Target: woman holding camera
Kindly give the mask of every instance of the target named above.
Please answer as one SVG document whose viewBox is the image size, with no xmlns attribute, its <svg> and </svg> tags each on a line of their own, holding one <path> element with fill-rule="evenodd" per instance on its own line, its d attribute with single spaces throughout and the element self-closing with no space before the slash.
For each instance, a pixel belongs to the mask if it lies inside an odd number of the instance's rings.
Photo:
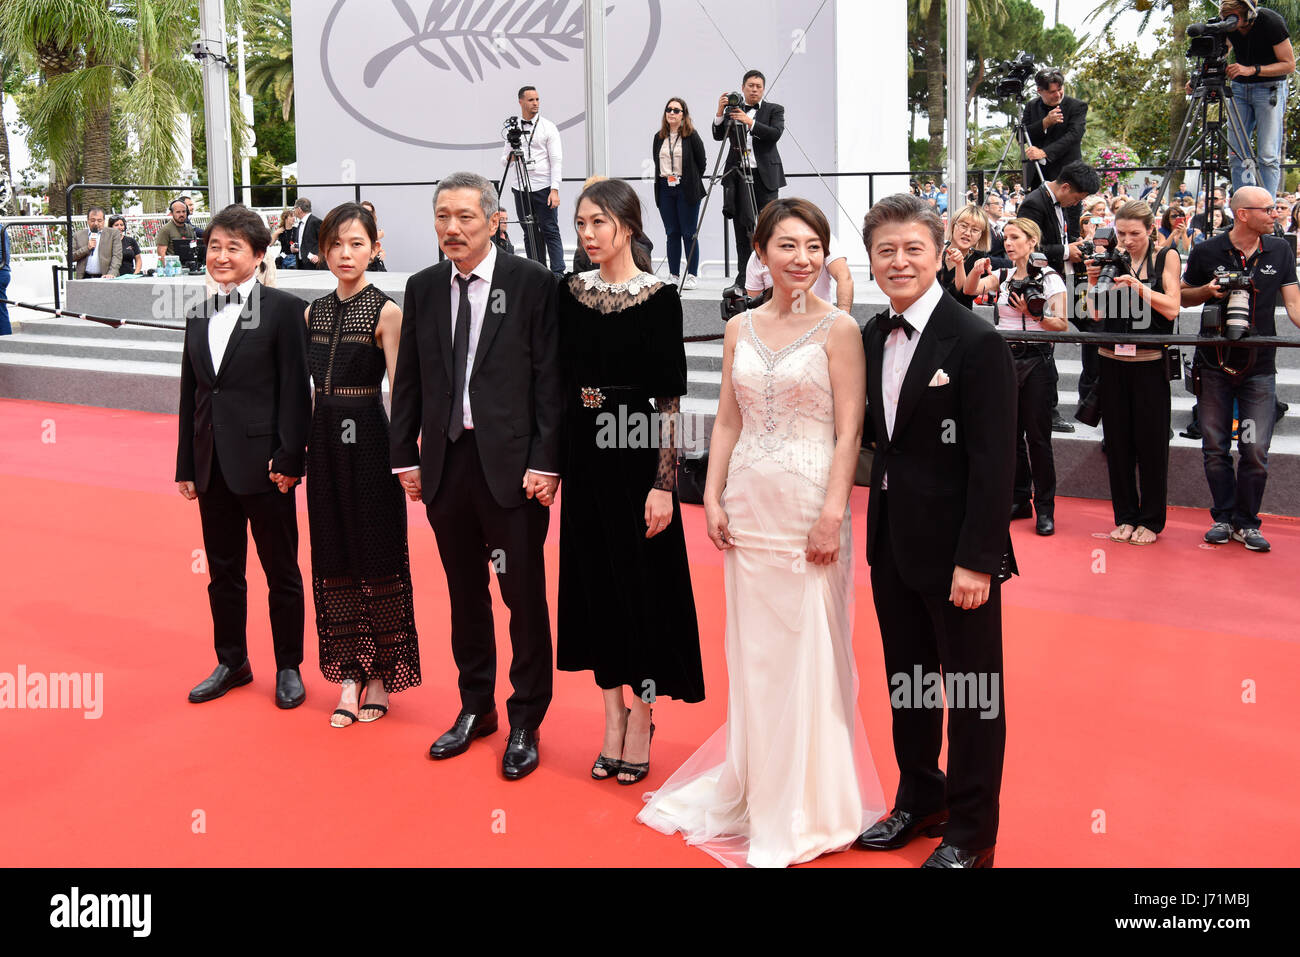
<svg viewBox="0 0 1300 957">
<path fill-rule="evenodd" d="M 965 205 L 950 219 L 948 241 L 945 245 L 943 264 L 938 275 L 938 280 L 945 290 L 968 309 L 972 307 L 975 298 L 965 293 L 966 281 L 979 261 L 989 256 L 991 230 L 987 215 L 977 205 Z"/>
<path fill-rule="evenodd" d="M 1165 526 L 1171 398 L 1164 348 L 1129 345 L 1100 346 L 1100 398 L 1115 528 L 1109 535 L 1112 541 L 1143 545 L 1153 544 Z M 1137 201 L 1126 204 L 1119 212 L 1115 226 L 1117 247 L 1127 253 L 1130 272 L 1113 279 L 1115 294 L 1105 296 L 1100 303 L 1094 294 L 1101 270 L 1096 264 L 1087 264 L 1089 313 L 1103 321 L 1106 332 L 1140 332 L 1163 336 L 1172 335 L 1180 308 L 1181 259 L 1175 247 L 1156 248 L 1151 240 L 1154 215 L 1146 202 Z"/>
<path fill-rule="evenodd" d="M 1057 382 L 1051 347 L 1047 342 L 1008 342 L 1016 365 L 1019 388 L 1017 436 L 1017 469 L 1012 518 L 1026 518 L 1037 513 L 1036 532 L 1044 536 L 1054 534 L 1054 501 L 1056 480 L 1051 441 L 1051 408 Z M 1034 221 L 1019 217 L 1006 225 L 1003 234 L 1006 255 L 1014 267 L 990 272 L 988 260 L 981 260 L 966 282 L 966 293 L 973 296 L 996 292 L 997 328 L 1006 330 L 1060 332 L 1067 330 L 1066 286 L 1061 276 L 1041 259 L 1031 264 L 1030 259 L 1041 240 L 1041 230 Z M 1033 511 L 1029 502 L 1032 476 Z"/>
<path fill-rule="evenodd" d="M 704 142 L 693 126 L 685 100 L 673 98 L 666 103 L 660 129 L 652 140 L 652 160 L 655 169 L 654 196 L 666 231 L 669 268 L 674 284 L 679 282 L 683 247 L 688 251 L 687 275 L 683 288 L 690 289 L 696 286 L 699 262 L 699 249 L 696 240 L 696 228 L 701 200 L 704 196 L 703 171 L 708 163 Z"/>
</svg>

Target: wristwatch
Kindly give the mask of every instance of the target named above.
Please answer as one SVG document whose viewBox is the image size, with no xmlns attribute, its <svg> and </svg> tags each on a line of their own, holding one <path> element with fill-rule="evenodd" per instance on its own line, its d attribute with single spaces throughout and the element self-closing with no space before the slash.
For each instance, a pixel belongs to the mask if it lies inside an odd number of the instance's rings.
<svg viewBox="0 0 1300 957">
<path fill-rule="evenodd" d="M 1258 77 L 1261 75 L 1262 67 L 1256 64 L 1255 69 L 1254 77 Z"/>
</svg>

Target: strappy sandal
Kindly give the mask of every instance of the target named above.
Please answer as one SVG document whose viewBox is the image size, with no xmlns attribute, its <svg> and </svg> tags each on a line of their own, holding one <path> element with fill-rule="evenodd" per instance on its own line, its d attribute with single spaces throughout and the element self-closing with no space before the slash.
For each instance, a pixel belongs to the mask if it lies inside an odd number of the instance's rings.
<svg viewBox="0 0 1300 957">
<path fill-rule="evenodd" d="M 1158 539 L 1158 535 L 1144 526 L 1138 526 L 1135 530 L 1132 537 L 1128 541 L 1129 544 L 1139 546 L 1146 546 L 1155 544 Z M 1150 533 L 1153 537 L 1148 540 L 1139 541 L 1136 535 L 1140 532 Z"/>
<path fill-rule="evenodd" d="M 619 785 L 630 785 L 638 783 L 648 775 L 649 761 L 641 763 L 622 762 L 621 773 L 630 773 L 635 776 L 629 780 L 618 778 Z M 652 720 L 650 727 L 648 746 L 652 744 L 655 726 Z"/>
<path fill-rule="evenodd" d="M 387 713 L 388 709 L 387 705 L 382 704 L 360 703 L 360 694 L 359 699 L 358 713 L 370 709 L 380 711 L 379 715 L 372 717 L 359 717 L 358 721 L 362 723 L 371 723 L 380 719 Z M 369 680 L 363 687 L 363 692 L 368 689 Z"/>
<path fill-rule="evenodd" d="M 333 711 L 331 716 L 340 715 L 350 718 L 349 724 L 340 725 L 334 724 L 331 719 L 330 726 L 334 728 L 346 728 L 358 722 L 358 714 L 343 708 L 338 708 Z M 357 708 L 358 712 L 362 710 L 361 699 L 364 692 L 364 684 L 358 682 L 354 682 L 358 688 L 358 703 Z"/>
<path fill-rule="evenodd" d="M 1119 543 L 1130 542 L 1135 531 L 1134 527 L 1127 524 L 1121 524 L 1108 536 L 1111 541 Z M 1126 535 L 1121 531 L 1126 528 L 1129 530 Z"/>
<path fill-rule="evenodd" d="M 604 780 L 616 778 L 617 774 L 623 770 L 624 766 L 621 760 L 610 758 L 601 752 L 592 767 L 591 776 L 593 780 Z M 630 714 L 630 708 L 625 708 L 625 714 Z M 597 770 L 603 770 L 605 774 L 597 774 Z"/>
</svg>

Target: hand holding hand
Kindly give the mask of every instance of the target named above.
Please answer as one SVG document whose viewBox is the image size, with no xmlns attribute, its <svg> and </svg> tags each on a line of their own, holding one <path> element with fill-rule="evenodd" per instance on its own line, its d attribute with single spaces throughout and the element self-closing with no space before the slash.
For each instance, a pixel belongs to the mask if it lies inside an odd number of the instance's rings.
<svg viewBox="0 0 1300 957">
<path fill-rule="evenodd" d="M 525 474 L 522 484 L 526 497 L 536 499 L 541 505 L 548 507 L 553 504 L 555 491 L 558 487 L 558 478 L 554 476 L 545 476 L 528 469 Z"/>
<path fill-rule="evenodd" d="M 980 573 L 955 565 L 950 593 L 950 600 L 955 606 L 964 610 L 972 610 L 978 608 L 987 602 L 990 592 L 991 575 L 984 573 Z"/>
<path fill-rule="evenodd" d="M 399 481 L 409 500 L 414 501 L 420 501 L 422 492 L 421 473 L 419 467 L 399 473 Z"/>
</svg>

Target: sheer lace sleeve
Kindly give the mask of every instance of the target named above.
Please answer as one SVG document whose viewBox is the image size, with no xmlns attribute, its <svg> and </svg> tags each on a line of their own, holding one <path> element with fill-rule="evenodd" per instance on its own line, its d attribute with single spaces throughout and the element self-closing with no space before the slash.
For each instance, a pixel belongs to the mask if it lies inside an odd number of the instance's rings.
<svg viewBox="0 0 1300 957">
<path fill-rule="evenodd" d="M 675 490 L 678 455 L 677 439 L 680 416 L 680 396 L 655 398 L 655 403 L 659 418 L 659 461 L 654 488 L 671 492 Z"/>
</svg>

